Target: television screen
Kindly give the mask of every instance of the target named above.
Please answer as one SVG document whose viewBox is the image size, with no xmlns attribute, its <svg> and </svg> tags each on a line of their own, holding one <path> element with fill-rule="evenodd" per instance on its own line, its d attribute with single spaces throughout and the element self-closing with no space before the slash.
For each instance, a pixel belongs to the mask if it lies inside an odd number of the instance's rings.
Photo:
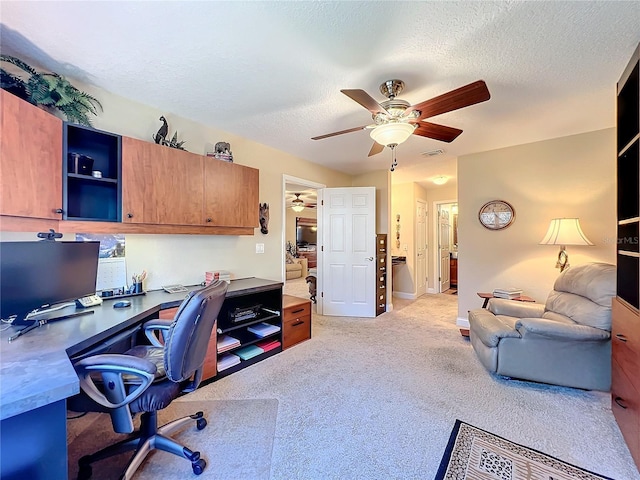
<svg viewBox="0 0 640 480">
<path fill-rule="evenodd" d="M 310 245 L 316 245 L 317 241 L 317 226 L 305 226 L 297 226 L 296 233 L 296 241 L 299 246 Z"/>
<path fill-rule="evenodd" d="M 95 293 L 100 242 L 76 242 L 36 241 L 34 242 L 0 242 L 0 317 L 6 319 L 15 314 L 14 324 L 23 324 L 27 314 L 36 309 L 74 300 Z"/>
</svg>

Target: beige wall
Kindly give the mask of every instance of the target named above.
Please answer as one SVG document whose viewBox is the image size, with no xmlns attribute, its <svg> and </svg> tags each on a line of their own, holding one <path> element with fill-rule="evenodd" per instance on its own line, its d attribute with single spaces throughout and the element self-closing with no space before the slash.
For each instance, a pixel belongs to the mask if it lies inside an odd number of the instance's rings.
<svg viewBox="0 0 640 480">
<path fill-rule="evenodd" d="M 235 163 L 258 168 L 260 188 L 259 201 L 270 205 L 269 234 L 263 235 L 257 227 L 253 236 L 159 235 L 126 235 L 127 267 L 129 273 L 146 269 L 148 273 L 145 288 L 154 289 L 168 283 L 194 284 L 204 280 L 204 272 L 210 269 L 226 269 L 232 272 L 233 278 L 256 276 L 276 280 L 282 280 L 284 271 L 283 218 L 283 174 L 308 179 L 331 187 L 350 186 L 352 182 L 351 176 L 314 164 L 273 148 L 174 115 L 170 112 L 134 102 L 89 85 L 84 85 L 74 80 L 74 85 L 99 99 L 105 109 L 94 121 L 95 128 L 127 136 L 150 141 L 161 125 L 159 118 L 163 114 L 168 120 L 170 136 L 177 130 L 180 140 L 186 140 L 185 148 L 190 152 L 204 154 L 206 146 L 221 141 L 230 142 Z M 256 254 L 256 243 L 264 243 L 265 254 Z M 212 123 L 215 122 L 215 112 L 211 112 Z"/>
<path fill-rule="evenodd" d="M 459 294 L 458 325 L 465 325 L 467 321 L 467 310 L 482 306 L 475 292 L 490 291 L 497 287 L 519 287 L 538 302 L 544 302 L 559 272 L 554 266 L 559 247 L 538 245 L 546 232 L 550 219 L 558 217 L 579 217 L 584 233 L 596 246 L 567 246 L 571 264 L 576 265 L 592 261 L 615 262 L 616 217 L 615 210 L 616 195 L 615 178 L 616 172 L 615 133 L 614 128 L 475 154 L 462 156 L 458 160 L 459 248 Z M 504 230 L 490 231 L 482 227 L 477 219 L 477 212 L 484 203 L 493 199 L 505 200 L 514 207 L 516 216 L 513 224 Z"/>
</svg>

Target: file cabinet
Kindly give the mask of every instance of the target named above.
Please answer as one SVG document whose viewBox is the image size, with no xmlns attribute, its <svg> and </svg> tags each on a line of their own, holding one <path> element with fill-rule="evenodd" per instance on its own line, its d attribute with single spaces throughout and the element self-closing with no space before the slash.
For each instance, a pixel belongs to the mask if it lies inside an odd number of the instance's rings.
<svg viewBox="0 0 640 480">
<path fill-rule="evenodd" d="M 376 316 L 386 312 L 387 294 L 386 290 L 387 268 L 387 234 L 376 234 L 376 271 L 377 275 L 376 284 Z"/>
</svg>

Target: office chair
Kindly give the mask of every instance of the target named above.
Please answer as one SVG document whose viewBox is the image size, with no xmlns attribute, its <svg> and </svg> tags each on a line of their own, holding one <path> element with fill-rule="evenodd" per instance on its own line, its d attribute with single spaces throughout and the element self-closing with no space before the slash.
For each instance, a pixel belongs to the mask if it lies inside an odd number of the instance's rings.
<svg viewBox="0 0 640 480">
<path fill-rule="evenodd" d="M 130 479 L 151 450 L 160 449 L 188 459 L 192 464 L 193 472 L 197 475 L 202 473 L 206 465 L 205 460 L 200 458 L 200 452 L 190 450 L 171 439 L 168 435 L 195 419 L 197 429 L 202 430 L 207 424 L 202 411 L 174 421 L 161 427 L 157 426 L 157 412 L 165 408 L 179 395 L 193 391 L 198 387 L 202 376 L 202 369 L 212 330 L 225 297 L 227 282 L 215 282 L 202 289 L 190 293 L 182 303 L 173 320 L 150 320 L 144 324 L 144 331 L 151 344 L 135 346 L 123 354 L 99 354 L 81 359 L 74 366 L 80 379 L 81 393 L 69 399 L 68 408 L 74 411 L 109 412 L 115 432 L 130 434 L 126 439 L 80 459 L 78 479 L 89 479 L 92 473 L 91 463 L 131 450 L 136 450 L 120 479 Z M 140 429 L 135 432 L 132 417 L 136 413 L 142 413 Z"/>
</svg>

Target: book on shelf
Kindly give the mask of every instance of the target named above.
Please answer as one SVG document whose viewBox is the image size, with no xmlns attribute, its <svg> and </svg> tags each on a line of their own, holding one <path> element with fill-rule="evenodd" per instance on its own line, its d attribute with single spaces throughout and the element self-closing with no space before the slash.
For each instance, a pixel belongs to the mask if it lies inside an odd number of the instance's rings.
<svg viewBox="0 0 640 480">
<path fill-rule="evenodd" d="M 217 353 L 221 353 L 236 347 L 240 346 L 241 342 L 237 339 L 228 335 L 220 335 L 217 339 Z"/>
<path fill-rule="evenodd" d="M 523 294 L 523 290 L 513 287 L 508 288 L 497 288 L 492 292 L 494 297 L 498 298 L 502 298 L 511 299 L 519 297 Z"/>
<path fill-rule="evenodd" d="M 280 346 L 281 345 L 280 341 L 276 340 L 263 340 L 263 341 L 256 343 L 256 345 L 266 352 L 274 349 Z"/>
<path fill-rule="evenodd" d="M 247 360 L 263 353 L 265 353 L 263 349 L 255 345 L 249 345 L 235 351 L 235 354 L 243 360 Z"/>
<path fill-rule="evenodd" d="M 240 363 L 241 361 L 240 357 L 232 353 L 226 353 L 218 358 L 217 365 L 217 370 L 220 371 L 224 370 Z"/>
<path fill-rule="evenodd" d="M 262 322 L 251 326 L 246 329 L 252 333 L 253 333 L 259 337 L 265 337 L 272 334 L 276 333 L 280 331 L 280 327 L 275 325 L 270 324 L 265 322 Z"/>
</svg>

